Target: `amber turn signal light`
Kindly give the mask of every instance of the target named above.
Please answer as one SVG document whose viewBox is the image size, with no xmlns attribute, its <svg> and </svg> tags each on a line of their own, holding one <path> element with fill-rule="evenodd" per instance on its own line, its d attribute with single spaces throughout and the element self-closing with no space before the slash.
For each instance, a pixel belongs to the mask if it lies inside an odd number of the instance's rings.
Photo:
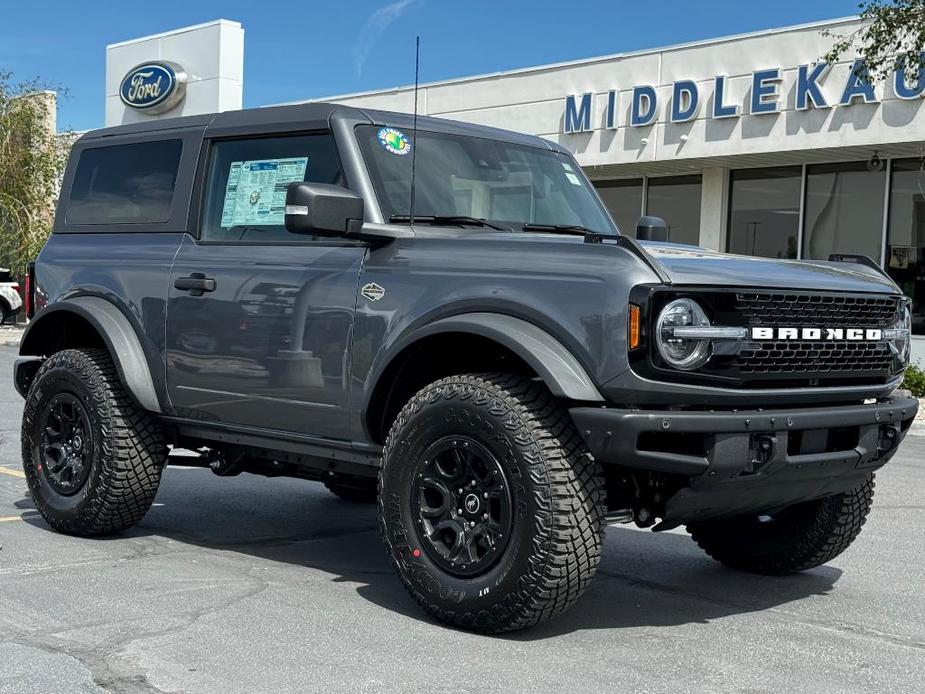
<svg viewBox="0 0 925 694">
<path fill-rule="evenodd" d="M 630 350 L 637 349 L 640 345 L 640 307 L 630 304 L 628 312 L 628 346 Z"/>
</svg>

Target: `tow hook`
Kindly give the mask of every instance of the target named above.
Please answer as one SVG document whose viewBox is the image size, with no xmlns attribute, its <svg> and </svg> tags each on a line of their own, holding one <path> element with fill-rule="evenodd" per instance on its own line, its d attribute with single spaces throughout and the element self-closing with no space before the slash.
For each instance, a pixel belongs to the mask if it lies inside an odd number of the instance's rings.
<svg viewBox="0 0 925 694">
<path fill-rule="evenodd" d="M 776 437 L 771 434 L 761 434 L 753 437 L 751 448 L 751 459 L 749 465 L 744 474 L 753 474 L 759 472 L 761 468 L 773 458 L 776 444 Z"/>
<path fill-rule="evenodd" d="M 880 439 L 878 445 L 878 453 L 882 455 L 891 451 L 898 445 L 900 438 L 900 433 L 898 427 L 894 425 L 884 425 L 880 427 Z"/>
<path fill-rule="evenodd" d="M 775 441 L 773 436 L 769 435 L 763 435 L 758 437 L 756 444 L 756 456 L 759 463 L 763 464 L 769 461 L 773 455 Z"/>
</svg>

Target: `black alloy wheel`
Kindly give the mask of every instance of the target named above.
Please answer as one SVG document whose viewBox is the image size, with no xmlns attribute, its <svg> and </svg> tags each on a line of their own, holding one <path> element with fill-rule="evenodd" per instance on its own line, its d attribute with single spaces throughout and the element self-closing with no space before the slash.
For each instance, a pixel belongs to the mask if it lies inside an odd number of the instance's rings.
<svg viewBox="0 0 925 694">
<path fill-rule="evenodd" d="M 509 487 L 502 468 L 496 457 L 476 440 L 465 436 L 450 436 L 438 440 L 427 449 L 416 473 L 411 497 L 412 511 L 424 539 L 422 546 L 434 563 L 450 574 L 461 577 L 474 576 L 489 570 L 502 554 L 510 537 L 513 517 Z"/>
<path fill-rule="evenodd" d="M 36 466 L 47 482 L 56 492 L 64 496 L 70 496 L 80 491 L 90 474 L 93 451 L 93 436 L 88 413 L 77 397 L 70 392 L 60 392 L 47 403 L 41 417 L 41 459 Z"/>
</svg>

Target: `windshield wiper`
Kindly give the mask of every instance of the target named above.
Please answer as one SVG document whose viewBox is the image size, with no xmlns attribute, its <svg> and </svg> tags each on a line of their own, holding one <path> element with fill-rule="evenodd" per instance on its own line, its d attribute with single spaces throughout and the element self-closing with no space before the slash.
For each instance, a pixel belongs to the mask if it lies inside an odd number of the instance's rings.
<svg viewBox="0 0 925 694">
<path fill-rule="evenodd" d="M 479 218 L 464 216 L 419 215 L 414 214 L 414 222 L 425 224 L 464 226 L 473 226 L 484 227 L 502 231 L 511 231 L 509 228 L 503 227 L 490 222 L 483 218 Z M 409 223 L 412 216 L 403 214 L 396 214 L 389 217 L 389 222 L 394 223 Z"/>
<path fill-rule="evenodd" d="M 602 236 L 606 235 L 601 232 L 590 229 L 580 225 L 564 224 L 549 224 L 527 223 L 523 225 L 522 230 L 526 232 L 528 231 L 571 234 L 584 236 L 587 235 Z"/>
</svg>

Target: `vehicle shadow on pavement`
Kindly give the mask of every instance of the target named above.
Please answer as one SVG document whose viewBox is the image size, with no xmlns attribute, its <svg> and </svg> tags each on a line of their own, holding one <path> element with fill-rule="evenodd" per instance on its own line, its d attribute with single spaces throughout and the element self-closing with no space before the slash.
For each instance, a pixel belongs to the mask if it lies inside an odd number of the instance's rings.
<svg viewBox="0 0 925 694">
<path fill-rule="evenodd" d="M 124 552 L 119 543 L 138 543 L 150 554 L 150 541 L 159 537 L 208 550 L 246 555 L 264 561 L 305 567 L 331 575 L 334 582 L 357 584 L 356 594 L 382 608 L 429 623 L 435 622 L 415 605 L 395 576 L 379 538 L 375 506 L 340 501 L 318 484 L 302 481 L 249 477 L 217 478 L 206 470 L 167 470 L 153 508 L 138 527 L 115 537 L 99 539 Z M 549 638 L 581 630 L 666 627 L 707 622 L 729 616 L 775 609 L 785 610 L 787 604 L 830 592 L 842 574 L 838 568 L 824 566 L 802 574 L 780 578 L 762 577 L 725 569 L 701 552 L 687 535 L 676 532 L 656 534 L 616 526 L 608 528 L 600 569 L 585 595 L 564 615 L 540 627 L 497 637 L 525 641 Z M 28 514 L 23 521 L 38 526 L 47 527 L 38 515 Z M 21 509 L 32 508 L 31 500 L 16 502 Z M 184 550 L 172 543 L 162 551 Z"/>
<path fill-rule="evenodd" d="M 730 616 L 770 610 L 788 611 L 787 605 L 810 597 L 828 594 L 842 575 L 841 570 L 828 565 L 804 573 L 782 577 L 759 576 L 725 568 L 702 552 L 688 535 L 679 533 L 648 533 L 620 527 L 608 528 L 600 569 L 583 597 L 567 612 L 559 618 L 536 628 L 502 636 L 525 641 L 543 639 L 580 630 L 601 629 L 672 627 L 686 624 L 705 623 Z"/>
</svg>

